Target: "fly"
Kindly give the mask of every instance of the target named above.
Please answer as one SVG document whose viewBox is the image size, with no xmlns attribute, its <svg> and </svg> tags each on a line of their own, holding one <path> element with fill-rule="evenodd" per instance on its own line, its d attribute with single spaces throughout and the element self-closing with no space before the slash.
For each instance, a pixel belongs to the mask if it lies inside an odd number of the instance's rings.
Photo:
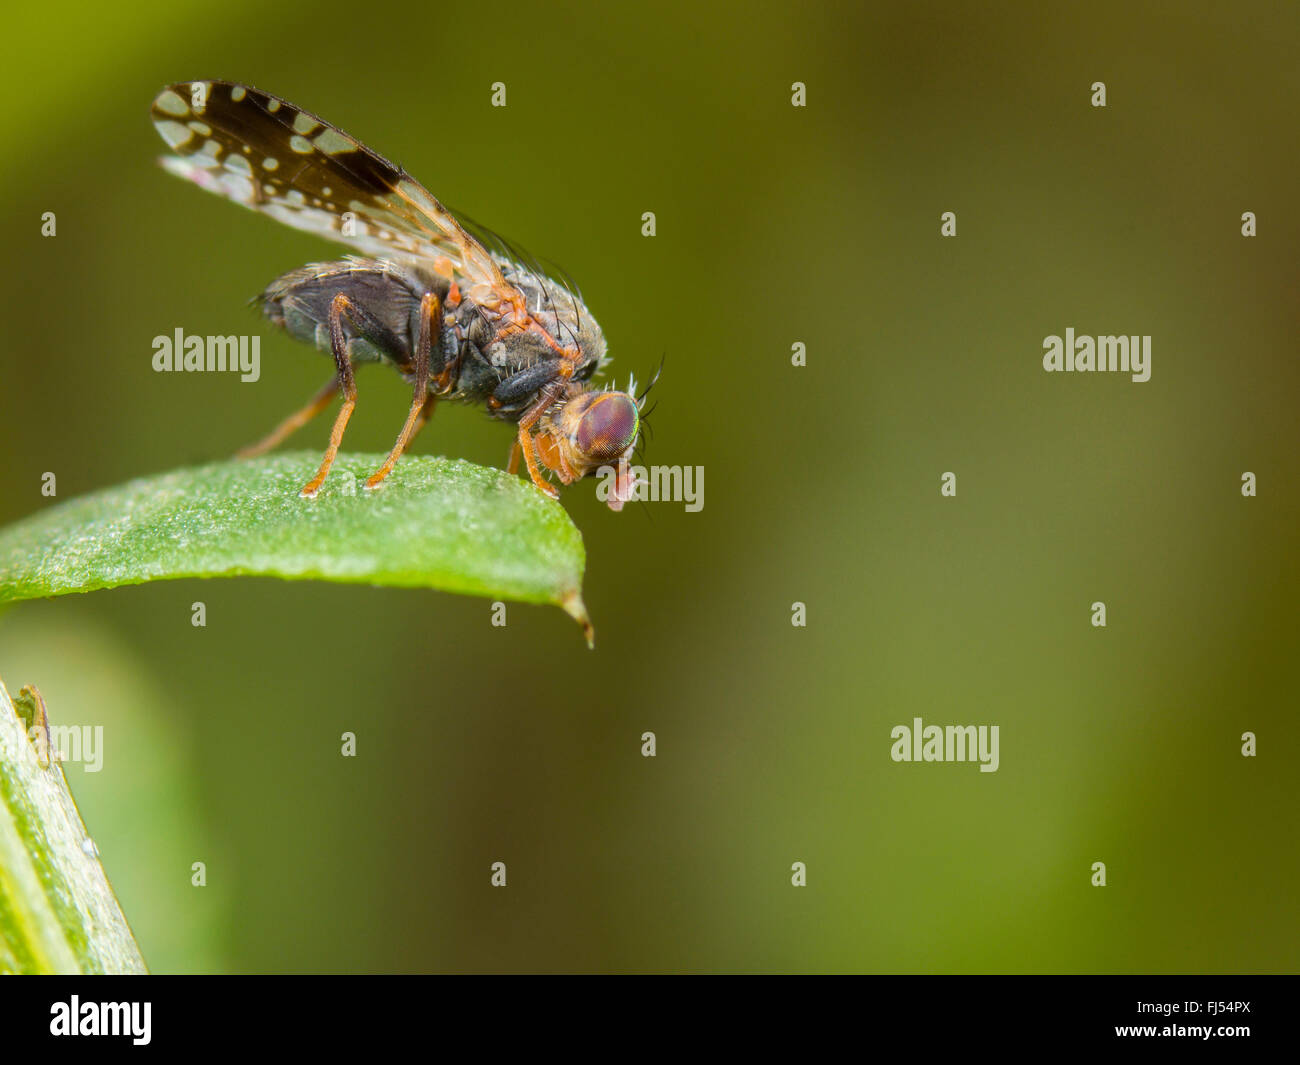
<svg viewBox="0 0 1300 1065">
<path fill-rule="evenodd" d="M 546 471 L 566 485 L 610 467 L 616 470 L 607 502 L 617 512 L 637 489 L 628 461 L 638 442 L 645 393 L 596 387 L 592 382 L 607 360 L 604 335 L 572 283 L 558 283 L 501 239 L 454 215 L 406 172 L 330 124 L 270 94 L 233 82 L 201 81 L 171 85 L 159 94 L 151 107 L 155 127 L 175 154 L 161 160 L 170 173 L 290 226 L 335 239 L 359 252 L 337 261 L 306 265 L 271 282 L 259 300 L 269 321 L 333 356 L 336 371 L 309 403 L 240 455 L 263 454 L 343 396 L 323 460 L 299 494 L 314 498 L 330 471 L 357 400 L 354 368 L 373 361 L 393 366 L 413 389 L 408 416 L 386 460 L 364 483 L 369 490 L 380 486 L 442 399 L 485 405 L 489 413 L 518 427 L 507 469 L 516 472 L 521 454 L 533 484 L 553 499 L 559 496 Z"/>
</svg>

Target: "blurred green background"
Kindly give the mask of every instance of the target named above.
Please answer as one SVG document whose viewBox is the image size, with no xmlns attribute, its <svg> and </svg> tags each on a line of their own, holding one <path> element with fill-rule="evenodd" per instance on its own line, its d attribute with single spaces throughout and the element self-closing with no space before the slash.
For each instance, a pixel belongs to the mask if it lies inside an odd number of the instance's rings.
<svg viewBox="0 0 1300 1065">
<path fill-rule="evenodd" d="M 57 723 L 106 725 L 104 771 L 68 775 L 146 959 L 155 971 L 805 970 L 1098 972 L 1294 971 L 1300 963 L 1297 663 L 1297 212 L 1300 9 L 1291 4 L 1014 4 L 420 5 L 387 11 L 336 2 L 112 7 L 54 1 L 10 12 L 2 182 L 5 304 L 0 520 L 44 509 L 40 475 L 55 471 L 61 500 L 151 472 L 228 456 L 304 401 L 329 372 L 325 358 L 266 327 L 245 302 L 282 271 L 341 252 L 165 176 L 148 106 L 163 83 L 216 76 L 249 82 L 322 115 L 404 165 L 439 197 L 574 273 L 609 340 L 619 381 L 666 360 L 648 461 L 706 467 L 704 511 L 667 503 L 611 514 L 583 484 L 562 497 L 586 539 L 595 653 L 558 610 L 511 605 L 506 629 L 492 628 L 488 601 L 419 592 L 258 580 L 172 582 L 21 605 L 0 616 L 0 673 L 10 689 L 37 682 Z M 180 328 L 193 334 L 262 332 L 262 380 L 152 372 L 152 337 Z M 1152 380 L 1043 373 L 1042 338 L 1076 331 L 1153 335 Z M 892 763 L 890 729 L 919 715 L 928 723 L 1000 725 L 1001 769 Z M 475 410 L 441 408 L 415 448 L 503 466 L 511 434 Z M 347 448 L 386 451 L 408 400 L 397 375 L 364 371 Z M 323 447 L 328 417 L 294 440 Z M 358 733 L 358 758 L 339 757 L 342 731 Z M 1258 474 L 1259 498 L 1240 497 L 1243 470 Z M 1108 628 L 1089 625 L 1092 601 L 1107 602 Z M 957 472 L 958 498 L 940 498 L 939 477 Z M 508 107 L 489 107 L 492 82 L 507 83 Z M 807 83 L 808 107 L 790 107 L 791 82 Z M 508 863 L 509 887 L 488 885 L 496 860 Z M 1108 887 L 1090 887 L 1092 862 L 1107 862 Z M 57 238 L 39 236 L 43 211 L 57 212 Z M 946 210 L 957 212 L 958 238 L 938 236 Z M 640 236 L 641 212 L 657 212 L 658 236 Z M 791 627 L 791 602 L 807 603 L 807 629 Z M 808 863 L 808 887 L 791 887 L 792 862 Z M 658 734 L 658 757 L 640 757 L 644 730 Z M 1258 733 L 1259 757 L 1240 756 L 1245 730 Z M 207 863 L 207 888 L 189 886 L 193 861 Z M 193 601 L 207 603 L 207 628 L 190 626 Z M 1239 235 L 1245 210 L 1257 213 L 1259 236 Z M 793 342 L 807 344 L 808 367 L 790 367 Z M 1100 79 L 1109 107 L 1088 103 Z"/>
</svg>

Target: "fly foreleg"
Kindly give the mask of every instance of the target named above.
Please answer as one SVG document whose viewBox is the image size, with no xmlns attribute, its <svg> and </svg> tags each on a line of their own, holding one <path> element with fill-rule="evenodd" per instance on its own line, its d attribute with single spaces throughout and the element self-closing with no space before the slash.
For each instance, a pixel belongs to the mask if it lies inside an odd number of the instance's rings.
<svg viewBox="0 0 1300 1065">
<path fill-rule="evenodd" d="M 517 451 L 512 449 L 510 472 L 517 466 L 517 453 L 522 452 L 531 479 L 536 487 L 552 499 L 558 499 L 559 493 L 543 476 L 537 462 L 531 430 L 540 419 L 542 415 L 559 397 L 566 385 L 565 381 L 561 379 L 543 389 L 538 399 L 524 414 L 518 422 Z"/>
</svg>

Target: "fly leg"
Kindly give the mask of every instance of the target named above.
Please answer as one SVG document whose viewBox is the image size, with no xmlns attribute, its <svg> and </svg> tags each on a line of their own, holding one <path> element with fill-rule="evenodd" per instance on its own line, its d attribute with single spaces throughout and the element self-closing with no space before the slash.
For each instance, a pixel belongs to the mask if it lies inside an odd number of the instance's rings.
<svg viewBox="0 0 1300 1065">
<path fill-rule="evenodd" d="M 543 437 L 533 437 L 533 444 L 537 457 L 557 474 L 565 485 L 571 484 L 579 478 L 567 461 L 563 451 Z M 512 444 L 506 472 L 512 475 L 516 473 L 521 452 L 521 448 L 518 437 Z"/>
<path fill-rule="evenodd" d="M 352 365 L 343 328 L 344 314 L 363 327 L 372 320 L 370 315 L 344 293 L 340 292 L 334 296 L 330 306 L 329 319 L 332 353 L 336 364 L 338 385 L 342 389 L 344 401 L 332 428 L 328 447 L 316 475 L 300 490 L 300 497 L 313 499 L 328 474 L 340 447 L 343 435 L 356 403 L 356 388 Z"/>
<path fill-rule="evenodd" d="M 438 397 L 429 394 L 431 348 L 434 335 L 441 336 L 442 318 L 442 304 L 436 293 L 428 292 L 421 299 L 419 329 L 414 354 L 415 377 L 411 404 L 406 421 L 384 464 L 365 481 L 365 489 L 375 489 L 388 475 L 432 413 Z"/>
<path fill-rule="evenodd" d="M 307 405 L 282 421 L 274 430 L 261 440 L 238 451 L 235 457 L 248 458 L 259 456 L 274 448 L 295 431 L 305 425 L 328 406 L 339 389 L 339 379 L 335 374 L 318 392 Z"/>
<path fill-rule="evenodd" d="M 517 465 L 518 452 L 522 452 L 531 479 L 537 488 L 553 499 L 558 499 L 559 493 L 543 476 L 537 463 L 531 429 L 540 419 L 542 415 L 559 397 L 566 386 L 566 380 L 561 378 L 542 390 L 537 401 L 524 413 L 518 424 L 518 434 L 515 447 L 512 451 L 509 472 L 513 473 Z"/>
</svg>

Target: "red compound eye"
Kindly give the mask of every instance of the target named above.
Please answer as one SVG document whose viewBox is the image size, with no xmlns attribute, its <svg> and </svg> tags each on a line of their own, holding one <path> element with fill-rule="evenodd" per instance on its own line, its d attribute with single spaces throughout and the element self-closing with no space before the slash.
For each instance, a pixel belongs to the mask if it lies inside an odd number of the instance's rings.
<svg viewBox="0 0 1300 1065">
<path fill-rule="evenodd" d="M 617 461 L 635 443 L 639 430 L 639 409 L 634 399 L 626 393 L 610 392 L 599 395 L 580 418 L 574 440 L 575 448 L 592 463 L 607 463 Z"/>
</svg>

